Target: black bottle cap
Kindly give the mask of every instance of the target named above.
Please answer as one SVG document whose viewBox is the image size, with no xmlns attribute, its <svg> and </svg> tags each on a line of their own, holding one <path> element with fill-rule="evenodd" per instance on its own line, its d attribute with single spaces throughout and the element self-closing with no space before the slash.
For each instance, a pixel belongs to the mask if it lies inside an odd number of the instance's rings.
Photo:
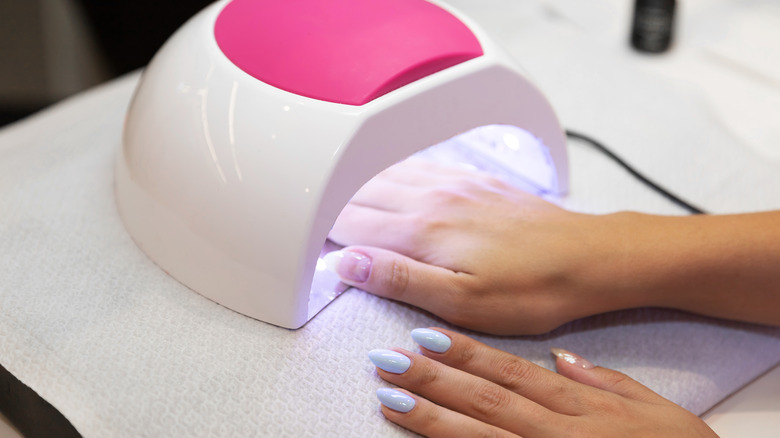
<svg viewBox="0 0 780 438">
<path fill-rule="evenodd" d="M 633 22 L 631 34 L 631 45 L 639 51 L 650 53 L 660 53 L 668 50 L 671 44 L 674 24 L 674 17 L 676 4 L 676 0 L 635 0 Z"/>
</svg>

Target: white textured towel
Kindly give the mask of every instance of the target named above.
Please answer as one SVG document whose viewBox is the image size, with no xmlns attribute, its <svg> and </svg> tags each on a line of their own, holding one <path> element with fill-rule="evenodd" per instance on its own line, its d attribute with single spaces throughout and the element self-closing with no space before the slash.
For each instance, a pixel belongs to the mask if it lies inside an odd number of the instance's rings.
<svg viewBox="0 0 780 438">
<path fill-rule="evenodd" d="M 408 333 L 412 328 L 445 324 L 423 311 L 350 289 L 299 331 L 284 330 L 234 313 L 196 294 L 166 275 L 136 247 L 118 219 L 112 191 L 113 165 L 118 151 L 122 119 L 138 76 L 130 76 L 66 102 L 0 133 L 0 363 L 64 414 L 81 433 L 88 436 L 404 436 L 408 433 L 383 420 L 373 391 L 384 385 L 365 355 L 370 349 L 396 346 L 415 349 Z M 586 65 L 590 55 L 553 36 L 544 50 L 557 50 L 555 57 L 533 47 L 512 46 L 561 111 L 563 122 L 602 138 L 663 182 L 716 212 L 780 207 L 780 168 L 726 137 L 716 138 L 717 126 L 682 94 L 655 81 L 645 81 L 628 66 L 618 64 L 608 73 Z M 573 322 L 549 334 L 532 337 L 474 336 L 485 342 L 551 368 L 550 346 L 562 347 L 579 353 L 598 364 L 621 370 L 698 414 L 780 361 L 780 329 L 714 320 L 674 311 L 643 309 L 613 313 Z M 660 213 L 679 212 L 602 157 L 585 148 L 570 146 L 573 191 L 563 204 L 582 211 L 601 212 L 630 208 Z M 573 77 L 559 70 L 567 66 Z"/>
</svg>

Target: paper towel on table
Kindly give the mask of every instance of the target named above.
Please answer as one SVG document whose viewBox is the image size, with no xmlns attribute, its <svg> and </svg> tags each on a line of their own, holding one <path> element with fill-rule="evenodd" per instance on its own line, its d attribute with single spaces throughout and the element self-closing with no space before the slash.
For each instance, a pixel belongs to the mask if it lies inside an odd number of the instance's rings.
<svg viewBox="0 0 780 438">
<path fill-rule="evenodd" d="M 420 310 L 353 290 L 346 292 L 300 330 L 289 331 L 247 318 L 205 299 L 167 276 L 136 247 L 118 219 L 112 191 L 113 169 L 124 112 L 137 78 L 132 76 L 82 95 L 1 133 L 0 146 L 0 364 L 51 403 L 85 436 L 405 436 L 409 433 L 383 420 L 373 391 L 384 385 L 365 356 L 370 349 L 396 346 L 415 349 L 408 333 L 412 328 L 446 324 Z M 478 339 L 551 368 L 550 346 L 576 351 L 598 364 L 620 370 L 698 414 L 780 361 L 780 329 L 720 321 L 672 311 L 644 309 L 607 314 L 574 322 L 546 335 L 533 337 L 497 337 L 473 334 Z M 585 211 L 603 211 L 637 207 L 659 213 L 676 211 L 603 158 L 586 149 L 571 147 L 573 190 L 563 204 Z M 672 161 L 661 166 L 652 161 L 647 165 L 664 176 L 680 173 L 680 164 Z M 707 193 L 709 182 L 690 178 L 690 194 Z M 739 208 L 742 201 L 729 191 L 721 201 L 723 209 Z M 737 159 L 734 170 L 764 173 Z"/>
</svg>

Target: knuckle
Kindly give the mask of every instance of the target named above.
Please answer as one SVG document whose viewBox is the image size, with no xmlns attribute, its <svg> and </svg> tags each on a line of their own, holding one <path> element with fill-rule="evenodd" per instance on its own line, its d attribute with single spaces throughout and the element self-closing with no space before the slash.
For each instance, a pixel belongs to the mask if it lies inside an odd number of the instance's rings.
<svg viewBox="0 0 780 438">
<path fill-rule="evenodd" d="M 532 382 L 538 378 L 538 368 L 533 364 L 523 359 L 516 357 L 500 358 L 496 364 L 496 383 L 510 390 L 518 390 L 526 387 L 528 382 Z"/>
<path fill-rule="evenodd" d="M 465 345 L 457 349 L 452 356 L 452 366 L 456 367 L 461 369 L 465 367 L 474 360 L 477 355 L 477 351 L 473 346 L 469 345 Z"/>
<path fill-rule="evenodd" d="M 441 375 L 437 366 L 432 366 L 423 362 L 415 367 L 412 384 L 414 388 L 418 390 L 422 388 L 435 386 L 440 379 Z"/>
<path fill-rule="evenodd" d="M 497 177 L 491 174 L 484 174 L 484 178 L 483 181 L 486 185 L 492 189 L 495 189 L 503 191 L 508 190 L 512 190 L 513 186 L 503 179 Z"/>
<path fill-rule="evenodd" d="M 450 189 L 452 188 L 441 186 L 443 187 L 436 187 L 431 189 L 429 195 L 432 202 L 437 205 L 445 205 L 459 202 L 462 197 L 460 193 L 456 190 Z"/>
<path fill-rule="evenodd" d="M 510 407 L 511 403 L 511 393 L 507 390 L 495 384 L 489 382 L 485 382 L 477 385 L 473 392 L 473 410 L 481 417 L 488 420 L 498 417 Z"/>
<path fill-rule="evenodd" d="M 486 187 L 491 187 L 498 179 L 487 173 L 483 172 L 474 172 L 465 177 L 460 179 L 456 185 L 459 189 L 470 191 L 484 191 Z"/>
<path fill-rule="evenodd" d="M 602 397 L 596 397 L 588 400 L 589 409 L 602 415 L 621 420 L 626 416 L 626 408 L 622 398 L 607 395 Z"/>
<path fill-rule="evenodd" d="M 464 194 L 464 198 L 470 195 L 485 199 L 497 196 L 504 197 L 506 192 L 511 186 L 503 180 L 487 173 L 481 172 L 476 172 L 461 180 L 456 186 Z"/>
<path fill-rule="evenodd" d="M 630 377 L 626 375 L 621 372 L 612 370 L 613 371 L 604 376 L 604 382 L 610 387 L 621 387 L 629 385 L 634 381 Z"/>
<path fill-rule="evenodd" d="M 408 289 L 409 283 L 409 269 L 408 265 L 404 260 L 394 259 L 390 265 L 388 274 L 384 278 L 383 288 L 393 297 L 402 297 Z"/>
<path fill-rule="evenodd" d="M 419 422 L 427 428 L 435 430 L 437 427 L 443 421 L 442 416 L 442 412 L 438 409 L 427 409 L 423 414 L 419 420 Z"/>
<path fill-rule="evenodd" d="M 434 210 L 435 211 L 427 211 L 419 212 L 414 218 L 414 222 L 417 236 L 424 238 L 429 235 L 438 231 L 445 229 L 449 226 L 449 218 L 440 216 L 438 211 Z"/>
<path fill-rule="evenodd" d="M 494 428 L 490 427 L 479 430 L 475 435 L 475 438 L 504 438 L 510 436 L 507 432 Z"/>
<path fill-rule="evenodd" d="M 427 210 L 432 213 L 443 211 L 451 211 L 471 207 L 475 198 L 475 191 L 473 187 L 474 183 L 462 184 L 455 183 L 453 184 L 448 184 L 431 188 L 427 194 Z"/>
</svg>

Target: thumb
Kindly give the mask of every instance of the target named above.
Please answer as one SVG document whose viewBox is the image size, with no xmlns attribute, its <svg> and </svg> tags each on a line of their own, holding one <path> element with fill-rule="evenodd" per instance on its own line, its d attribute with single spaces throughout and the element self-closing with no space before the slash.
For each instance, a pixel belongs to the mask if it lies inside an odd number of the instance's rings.
<svg viewBox="0 0 780 438">
<path fill-rule="evenodd" d="M 451 300 L 443 299 L 456 292 L 458 274 L 448 269 L 424 263 L 391 251 L 373 247 L 353 246 L 326 254 L 324 258 L 327 267 L 339 275 L 342 282 L 379 296 L 407 303 L 424 309 L 436 314 L 447 313 L 441 307 Z"/>
<path fill-rule="evenodd" d="M 554 348 L 550 350 L 556 357 L 556 366 L 559 373 L 571 379 L 590 386 L 604 390 L 635 400 L 656 403 L 672 403 L 666 399 L 645 386 L 619 371 L 593 365 L 591 362 L 578 355 L 562 349 Z"/>
</svg>

